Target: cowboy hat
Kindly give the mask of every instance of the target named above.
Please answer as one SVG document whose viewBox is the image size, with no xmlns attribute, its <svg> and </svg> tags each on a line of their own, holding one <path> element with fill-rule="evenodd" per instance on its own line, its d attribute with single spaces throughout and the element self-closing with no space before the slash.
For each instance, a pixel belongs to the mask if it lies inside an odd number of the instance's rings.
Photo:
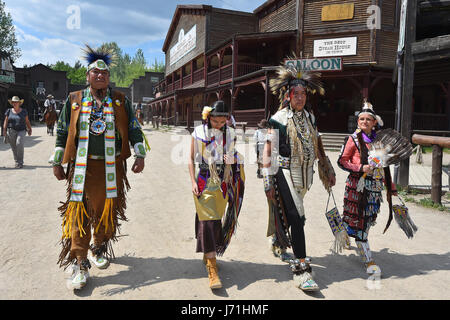
<svg viewBox="0 0 450 320">
<path fill-rule="evenodd" d="M 52 99 L 54 98 L 54 96 L 50 94 L 47 96 L 47 98 Z"/>
<path fill-rule="evenodd" d="M 13 96 L 12 98 L 7 101 L 12 105 L 13 105 L 13 102 L 20 102 L 20 104 L 21 106 L 24 102 L 24 100 L 19 98 L 18 96 Z"/>
</svg>

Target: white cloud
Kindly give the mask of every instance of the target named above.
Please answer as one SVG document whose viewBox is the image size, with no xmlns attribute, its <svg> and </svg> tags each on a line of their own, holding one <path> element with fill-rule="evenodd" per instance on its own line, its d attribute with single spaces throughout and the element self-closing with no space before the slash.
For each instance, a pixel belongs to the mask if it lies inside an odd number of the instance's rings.
<svg viewBox="0 0 450 320">
<path fill-rule="evenodd" d="M 32 35 L 28 34 L 16 26 L 16 33 L 19 45 L 22 51 L 22 56 L 15 63 L 16 66 L 20 67 L 25 64 L 29 66 L 37 63 L 38 62 L 45 64 L 49 63 L 52 64 L 58 61 L 65 61 L 72 65 L 78 60 L 81 60 L 82 53 L 80 49 L 80 46 L 63 39 L 53 38 L 48 38 L 40 39 Z"/>
<path fill-rule="evenodd" d="M 64 39 L 73 42 L 88 42 L 97 44 L 114 41 L 121 46 L 139 45 L 144 42 L 164 39 L 171 19 L 152 14 L 151 7 L 147 6 L 135 6 L 130 5 L 128 1 L 122 1 L 114 5 L 110 3 L 101 4 L 82 1 L 49 1 L 7 0 L 8 11 L 11 12 L 14 22 L 25 27 L 52 37 Z M 71 29 L 67 27 L 67 21 L 71 19 L 72 13 L 66 10 L 71 6 L 78 6 L 80 10 L 80 28 Z"/>
<path fill-rule="evenodd" d="M 186 4 L 199 3 L 236 10 L 252 11 L 264 2 L 264 0 L 204 0 L 200 1 L 184 0 L 74 0 L 3 0 L 6 4 L 6 10 L 11 13 L 17 32 L 19 46 L 22 50 L 22 56 L 15 65 L 42 63 L 53 63 L 60 59 L 72 64 L 82 56 L 80 49 L 85 42 L 95 47 L 104 42 L 117 42 L 120 47 L 126 49 L 143 47 L 149 61 L 153 61 L 154 57 L 164 57 L 161 50 L 162 44 L 165 38 L 177 4 Z M 71 29 L 66 26 L 71 14 L 67 9 L 72 6 L 78 6 L 80 10 L 80 28 Z"/>
</svg>

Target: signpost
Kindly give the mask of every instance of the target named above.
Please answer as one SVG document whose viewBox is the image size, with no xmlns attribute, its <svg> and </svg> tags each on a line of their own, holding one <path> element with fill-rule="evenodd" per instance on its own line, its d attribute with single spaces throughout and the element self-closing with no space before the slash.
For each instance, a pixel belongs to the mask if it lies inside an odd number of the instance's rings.
<svg viewBox="0 0 450 320">
<path fill-rule="evenodd" d="M 318 40 L 314 40 L 314 51 L 313 56 L 316 57 L 346 56 L 355 55 L 357 54 L 357 37 L 347 37 L 345 38 L 323 39 Z"/>
<path fill-rule="evenodd" d="M 342 71 L 342 58 L 338 57 L 333 57 L 331 58 L 305 59 L 291 60 L 285 60 L 285 65 L 291 65 L 295 66 L 298 70 L 311 71 Z"/>
</svg>

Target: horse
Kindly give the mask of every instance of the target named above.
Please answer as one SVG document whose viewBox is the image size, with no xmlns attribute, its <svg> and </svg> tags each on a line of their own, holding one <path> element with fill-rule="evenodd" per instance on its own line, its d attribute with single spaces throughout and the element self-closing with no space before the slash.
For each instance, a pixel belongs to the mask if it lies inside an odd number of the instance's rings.
<svg viewBox="0 0 450 320">
<path fill-rule="evenodd" d="M 49 106 L 45 112 L 44 115 L 44 120 L 47 126 L 47 134 L 49 134 L 52 136 L 53 136 L 54 126 L 57 120 L 57 114 L 56 110 L 53 106 Z"/>
<path fill-rule="evenodd" d="M 138 121 L 141 125 L 145 125 L 144 124 L 143 118 L 144 120 L 144 115 L 141 109 L 136 109 L 135 116 Z"/>
</svg>

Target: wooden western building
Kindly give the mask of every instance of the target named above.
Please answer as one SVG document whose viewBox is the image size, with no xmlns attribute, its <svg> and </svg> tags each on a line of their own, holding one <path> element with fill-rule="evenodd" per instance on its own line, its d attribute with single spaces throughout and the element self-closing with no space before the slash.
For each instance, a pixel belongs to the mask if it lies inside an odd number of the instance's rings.
<svg viewBox="0 0 450 320">
<path fill-rule="evenodd" d="M 364 97 L 372 102 L 376 111 L 382 116 L 386 127 L 395 127 L 396 86 L 392 81 L 396 58 L 399 33 L 400 0 L 270 0 L 263 3 L 251 13 L 220 9 L 204 5 L 178 5 L 162 48 L 166 55 L 166 67 L 165 78 L 158 85 L 156 98 L 151 104 L 154 113 L 169 119 L 178 113 L 180 122 L 191 128 L 195 121 L 200 121 L 202 108 L 221 98 L 230 105 L 236 121 L 248 122 L 248 126 L 255 126 L 258 121 L 275 113 L 279 105 L 276 97 L 271 94 L 268 85 L 269 78 L 274 77 L 273 66 L 279 65 L 282 60 L 293 52 L 303 59 L 341 58 L 343 66 L 340 71 L 322 71 L 322 77 L 326 92 L 324 97 L 313 97 L 309 102 L 318 120 L 319 129 L 323 132 L 348 132 L 355 128 L 354 113 L 361 110 Z M 413 123 L 416 129 L 437 127 L 435 115 L 418 113 L 413 116 Z"/>
</svg>

